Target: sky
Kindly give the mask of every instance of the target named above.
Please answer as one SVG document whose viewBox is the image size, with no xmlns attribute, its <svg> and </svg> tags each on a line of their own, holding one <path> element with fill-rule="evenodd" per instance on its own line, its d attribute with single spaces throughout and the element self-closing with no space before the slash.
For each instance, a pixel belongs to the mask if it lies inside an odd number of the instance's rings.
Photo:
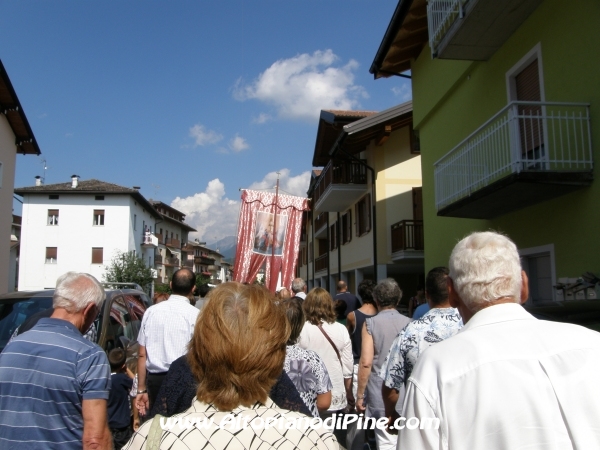
<svg viewBox="0 0 600 450">
<path fill-rule="evenodd" d="M 36 174 L 44 177 L 46 184 L 68 182 L 74 173 L 84 180 L 93 178 L 129 187 L 138 186 L 145 197 L 160 200 L 185 213 L 187 223 L 198 230 L 189 236 L 209 243 L 236 234 L 241 188 L 266 189 L 275 187 L 278 171 L 282 191 L 306 197 L 320 109 L 333 109 L 381 111 L 411 99 L 410 80 L 397 77 L 374 80 L 369 70 L 398 0 L 211 0 L 79 1 L 3 0 L 0 4 L 0 55 L 41 149 L 41 157 L 18 155 L 15 187 L 33 186 Z M 15 202 L 15 213 L 20 213 L 19 203 Z"/>
</svg>

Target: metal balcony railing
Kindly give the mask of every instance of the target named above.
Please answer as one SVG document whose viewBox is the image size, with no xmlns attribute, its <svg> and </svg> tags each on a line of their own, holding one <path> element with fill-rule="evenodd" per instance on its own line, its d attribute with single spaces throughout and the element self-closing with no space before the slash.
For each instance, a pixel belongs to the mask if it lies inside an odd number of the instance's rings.
<svg viewBox="0 0 600 450">
<path fill-rule="evenodd" d="M 154 257 L 154 261 L 155 265 L 159 264 L 163 264 L 163 259 L 162 255 L 156 254 Z"/>
<path fill-rule="evenodd" d="M 169 247 L 174 248 L 180 249 L 181 247 L 181 241 L 177 239 L 173 238 L 166 238 L 165 241 L 165 245 Z"/>
<path fill-rule="evenodd" d="M 313 191 L 313 202 L 315 205 L 328 187 L 332 184 L 367 184 L 367 178 L 366 167 L 358 161 L 330 161 L 321 173 Z M 360 160 L 365 163 L 367 160 Z"/>
<path fill-rule="evenodd" d="M 176 266 L 180 266 L 180 261 L 178 258 L 172 257 L 170 258 L 165 258 L 164 263 L 165 265 Z"/>
<path fill-rule="evenodd" d="M 315 259 L 315 271 L 317 272 L 323 270 L 327 270 L 328 264 L 328 253 L 327 253 L 320 256 Z"/>
<path fill-rule="evenodd" d="M 321 212 L 315 219 L 315 232 L 319 230 L 325 225 L 326 225 L 328 217 L 328 212 Z"/>
<path fill-rule="evenodd" d="M 458 18 L 464 17 L 464 6 L 468 0 L 428 0 L 427 13 L 430 49 L 434 58 L 437 54 L 437 47 L 442 40 L 449 29 L 456 20 Z"/>
<path fill-rule="evenodd" d="M 434 164 L 435 192 L 437 211 L 513 173 L 528 172 L 566 172 L 589 171 L 593 169 L 589 103 L 527 102 L 516 101 L 508 104 Z"/>
<path fill-rule="evenodd" d="M 423 229 L 423 221 L 408 220 L 404 220 L 391 225 L 391 237 L 392 253 L 408 250 L 423 250 L 424 246 Z"/>
</svg>

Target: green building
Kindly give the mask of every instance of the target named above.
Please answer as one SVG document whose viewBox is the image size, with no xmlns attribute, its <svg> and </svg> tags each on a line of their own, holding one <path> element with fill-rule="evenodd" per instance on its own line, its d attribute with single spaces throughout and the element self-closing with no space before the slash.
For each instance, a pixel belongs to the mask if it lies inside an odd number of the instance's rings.
<svg viewBox="0 0 600 450">
<path fill-rule="evenodd" d="M 600 45 L 600 2 L 596 0 L 579 0 L 566 3 L 558 0 L 400 0 L 371 67 L 375 79 L 411 72 L 413 94 L 413 126 L 419 136 L 421 149 L 425 261 L 426 269 L 446 264 L 454 244 L 471 231 L 492 229 L 505 233 L 515 241 L 520 250 L 524 269 L 529 273 L 532 302 L 562 299 L 568 292 L 553 288 L 565 278 L 576 278 L 587 272 L 600 273 L 600 181 L 594 181 L 594 162 L 600 159 L 600 62 L 598 58 Z M 592 290 L 580 294 L 592 299 Z"/>
</svg>

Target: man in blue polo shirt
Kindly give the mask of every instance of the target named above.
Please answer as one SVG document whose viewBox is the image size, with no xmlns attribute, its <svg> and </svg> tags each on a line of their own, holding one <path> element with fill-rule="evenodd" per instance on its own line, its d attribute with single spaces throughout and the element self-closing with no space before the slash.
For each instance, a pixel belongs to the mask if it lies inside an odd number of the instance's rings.
<svg viewBox="0 0 600 450">
<path fill-rule="evenodd" d="M 50 318 L 43 318 L 30 330 L 17 337 L 7 345 L 0 355 L 0 449 L 110 449 L 112 444 L 107 418 L 107 402 L 110 386 L 110 369 L 106 355 L 100 347 L 83 338 L 82 334 L 88 330 L 97 316 L 105 297 L 104 289 L 93 276 L 83 273 L 69 272 L 59 277 L 53 300 L 54 312 Z"/>
</svg>

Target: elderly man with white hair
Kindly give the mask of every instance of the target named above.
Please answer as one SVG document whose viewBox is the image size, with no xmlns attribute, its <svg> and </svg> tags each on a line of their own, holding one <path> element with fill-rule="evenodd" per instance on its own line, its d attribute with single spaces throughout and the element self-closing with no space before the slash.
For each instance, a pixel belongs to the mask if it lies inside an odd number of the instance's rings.
<svg viewBox="0 0 600 450">
<path fill-rule="evenodd" d="M 402 428 L 397 448 L 414 450 L 425 449 L 577 449 L 600 448 L 600 384 L 597 380 L 600 369 L 600 334 L 579 326 L 538 320 L 524 310 L 521 305 L 528 299 L 528 279 L 521 267 L 516 245 L 506 237 L 492 232 L 470 234 L 456 245 L 450 257 L 449 303 L 458 309 L 465 323 L 464 328 L 456 335 L 431 347 L 420 356 L 409 380 L 402 414 L 410 428 L 414 428 L 416 421 L 412 417 L 420 418 L 420 426 L 416 429 Z M 439 429 L 431 425 L 439 419 Z M 434 419 L 430 424 L 425 419 Z"/>
<path fill-rule="evenodd" d="M 107 402 L 110 386 L 110 367 L 105 353 L 99 346 L 87 340 L 82 336 L 90 327 L 99 313 L 105 297 L 105 291 L 94 277 L 84 273 L 68 272 L 58 278 L 53 300 L 54 312 L 50 318 L 43 318 L 30 330 L 18 336 L 8 344 L 0 355 L 0 448 L 37 449 L 41 448 L 80 449 L 108 449 L 113 447 L 107 419 Z"/>
</svg>

